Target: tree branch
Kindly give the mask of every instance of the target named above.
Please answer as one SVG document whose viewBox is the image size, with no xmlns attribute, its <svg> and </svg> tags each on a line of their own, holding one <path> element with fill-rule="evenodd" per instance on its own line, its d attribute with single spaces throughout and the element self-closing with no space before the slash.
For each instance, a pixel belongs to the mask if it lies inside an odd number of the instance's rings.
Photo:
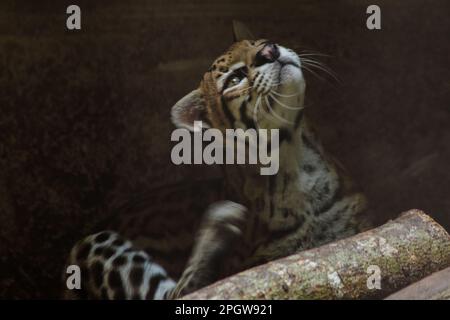
<svg viewBox="0 0 450 320">
<path fill-rule="evenodd" d="M 450 300 L 450 267 L 433 274 L 387 297 L 386 300 Z"/>
<path fill-rule="evenodd" d="M 418 210 L 410 210 L 398 218 L 379 227 L 345 239 L 264 264 L 231 276 L 183 297 L 183 299 L 345 299 L 382 298 L 434 272 L 450 266 L 450 235 L 429 216 Z M 368 285 L 368 278 L 373 274 L 368 272 L 368 266 L 379 266 L 381 273 L 381 290 Z"/>
</svg>

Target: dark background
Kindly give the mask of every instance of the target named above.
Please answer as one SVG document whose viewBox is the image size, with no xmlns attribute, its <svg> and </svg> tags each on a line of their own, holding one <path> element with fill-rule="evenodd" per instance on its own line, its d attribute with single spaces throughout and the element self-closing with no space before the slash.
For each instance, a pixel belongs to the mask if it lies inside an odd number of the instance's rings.
<svg viewBox="0 0 450 320">
<path fill-rule="evenodd" d="M 2 1 L 0 5 L 0 298 L 58 298 L 60 276 L 68 251 L 75 241 L 90 232 L 92 225 L 111 212 L 117 199 L 125 199 L 155 186 L 200 178 L 204 180 L 218 176 L 218 169 L 205 167 L 173 166 L 170 160 L 170 108 L 182 96 L 196 87 L 202 74 L 214 59 L 231 44 L 231 21 L 236 18 L 246 23 L 256 35 L 274 40 L 295 50 L 309 49 L 332 55 L 322 60 L 339 75 L 343 83 L 338 84 L 330 79 L 321 81 L 306 73 L 308 113 L 315 123 L 326 148 L 345 164 L 367 193 L 374 218 L 379 224 L 410 208 L 423 209 L 449 230 L 450 226 L 450 151 L 448 146 L 450 139 L 449 21 L 450 1 L 375 1 L 382 8 L 382 30 L 370 31 L 365 26 L 367 6 L 373 2 L 352 0 L 342 1 L 220 1 L 110 1 Z M 81 6 L 82 12 L 82 31 L 68 31 L 65 26 L 66 7 L 73 2 Z"/>
</svg>

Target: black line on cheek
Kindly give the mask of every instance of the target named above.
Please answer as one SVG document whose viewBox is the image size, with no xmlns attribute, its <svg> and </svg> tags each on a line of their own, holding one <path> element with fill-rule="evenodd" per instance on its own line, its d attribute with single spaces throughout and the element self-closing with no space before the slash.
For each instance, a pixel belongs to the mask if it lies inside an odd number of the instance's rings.
<svg viewBox="0 0 450 320">
<path fill-rule="evenodd" d="M 230 110 L 228 107 L 228 103 L 227 105 L 226 101 L 222 95 L 221 97 L 221 101 L 223 110 L 225 114 L 225 115 L 230 123 L 230 124 L 233 128 L 234 126 L 235 119 Z"/>
<path fill-rule="evenodd" d="M 246 125 L 247 128 L 257 129 L 255 123 L 253 119 L 248 117 L 246 112 L 247 104 L 245 100 L 241 103 L 240 110 L 241 121 Z"/>
<path fill-rule="evenodd" d="M 280 138 L 279 136 L 280 141 L 279 144 L 281 145 L 284 141 L 291 142 L 292 138 L 291 132 L 288 130 L 284 128 L 283 128 L 281 129 L 280 130 Z"/>
</svg>

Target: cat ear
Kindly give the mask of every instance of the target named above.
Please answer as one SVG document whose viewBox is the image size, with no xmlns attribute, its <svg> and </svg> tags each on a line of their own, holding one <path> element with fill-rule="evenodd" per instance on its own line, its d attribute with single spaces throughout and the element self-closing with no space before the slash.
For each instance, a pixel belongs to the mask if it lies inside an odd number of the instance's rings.
<svg viewBox="0 0 450 320">
<path fill-rule="evenodd" d="M 209 128 L 209 126 L 206 117 L 206 105 L 199 88 L 191 92 L 181 99 L 172 107 L 171 112 L 171 117 L 173 124 L 177 127 L 181 128 L 185 128 L 191 131 L 194 131 L 194 121 L 202 121 L 202 128 Z"/>
<path fill-rule="evenodd" d="M 235 42 L 245 40 L 256 40 L 256 39 L 247 27 L 242 22 L 235 20 L 233 20 L 233 32 L 234 40 Z"/>
</svg>

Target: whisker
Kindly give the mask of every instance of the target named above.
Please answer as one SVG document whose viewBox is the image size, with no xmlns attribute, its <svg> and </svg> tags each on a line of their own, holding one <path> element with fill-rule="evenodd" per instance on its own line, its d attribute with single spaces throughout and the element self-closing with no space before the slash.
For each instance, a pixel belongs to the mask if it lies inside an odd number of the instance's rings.
<svg viewBox="0 0 450 320">
<path fill-rule="evenodd" d="M 307 58 L 302 58 L 301 61 L 304 62 L 317 64 L 322 66 L 327 67 L 325 64 L 320 61 Z"/>
<path fill-rule="evenodd" d="M 302 62 L 304 62 L 321 66 L 326 69 L 330 71 L 332 71 L 327 65 L 320 61 L 306 58 L 301 59 Z"/>
<path fill-rule="evenodd" d="M 273 84 L 269 87 L 273 87 L 278 86 L 282 84 L 283 83 L 279 82 L 274 84 Z"/>
<path fill-rule="evenodd" d="M 268 118 L 268 115 L 270 115 L 270 113 L 265 111 L 263 107 L 262 95 L 259 95 L 258 98 L 259 98 L 257 102 L 258 106 L 257 105 L 259 113 L 260 114 L 262 114 L 264 118 L 268 119 L 270 121 L 273 119 Z M 258 127 L 259 129 L 259 125 L 258 123 Z"/>
<path fill-rule="evenodd" d="M 289 123 L 290 124 L 294 124 L 294 123 L 283 118 L 277 114 L 276 113 L 272 108 L 268 100 L 268 98 L 269 97 L 265 96 L 265 101 L 269 110 L 270 114 L 279 120 L 283 122 Z"/>
<path fill-rule="evenodd" d="M 327 70 L 331 72 L 333 72 L 332 69 L 327 66 L 327 65 L 320 61 L 311 59 L 306 59 L 304 58 L 300 61 L 305 62 L 310 64 L 314 64 L 322 67 Z"/>
<path fill-rule="evenodd" d="M 319 65 L 308 63 L 304 63 L 304 65 L 306 65 L 310 67 L 318 69 L 324 72 L 333 78 L 336 82 L 341 83 L 342 83 L 341 81 L 335 73 L 330 70 L 327 69 Z"/>
<path fill-rule="evenodd" d="M 300 57 L 311 56 L 318 56 L 331 57 L 330 55 L 317 53 L 301 53 L 296 55 Z"/>
<path fill-rule="evenodd" d="M 336 81 L 341 84 L 342 84 L 342 82 L 334 71 L 323 63 L 319 61 L 311 59 L 304 58 L 300 58 L 303 63 L 303 65 L 306 65 L 315 68 L 319 69 L 322 71 L 323 71 L 332 77 Z"/>
<path fill-rule="evenodd" d="M 291 110 L 299 110 L 304 108 L 302 107 L 295 107 L 289 106 L 281 102 L 274 96 L 270 93 L 269 92 L 269 96 L 276 102 L 283 107 L 284 107 Z"/>
<path fill-rule="evenodd" d="M 312 50 L 303 50 L 303 51 L 296 55 L 299 55 L 297 56 L 308 55 L 312 55 L 321 56 L 330 57 L 333 55 L 326 54 Z"/>
<path fill-rule="evenodd" d="M 259 107 L 260 107 L 261 99 L 261 95 L 258 95 L 257 100 L 255 104 L 255 107 L 253 111 L 253 119 L 255 122 L 256 128 L 259 129 L 258 118 L 257 116 Z"/>
<path fill-rule="evenodd" d="M 303 68 L 311 73 L 315 76 L 322 81 L 326 82 L 326 80 L 322 77 L 320 76 L 315 72 L 309 68 L 305 65 L 303 63 L 302 68 Z"/>
<path fill-rule="evenodd" d="M 271 90 L 270 93 L 272 93 L 278 96 L 283 97 L 292 97 L 297 96 L 301 93 L 289 94 L 282 94 L 278 92 L 275 90 Z"/>
</svg>

